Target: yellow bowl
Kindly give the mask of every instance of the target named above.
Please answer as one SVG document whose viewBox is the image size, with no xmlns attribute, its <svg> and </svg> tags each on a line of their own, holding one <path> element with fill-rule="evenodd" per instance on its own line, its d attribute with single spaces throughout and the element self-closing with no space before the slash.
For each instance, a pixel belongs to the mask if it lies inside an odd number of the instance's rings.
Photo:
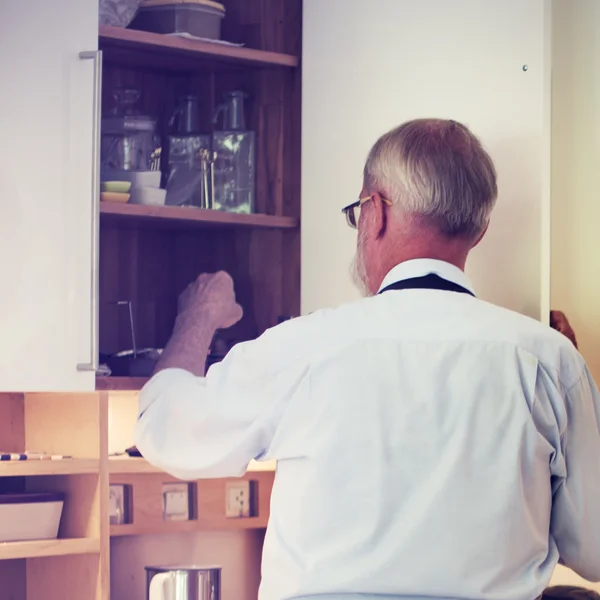
<svg viewBox="0 0 600 600">
<path fill-rule="evenodd" d="M 101 183 L 101 192 L 129 193 L 132 183 L 128 181 L 107 181 Z"/>
<path fill-rule="evenodd" d="M 107 202 L 120 203 L 127 203 L 131 195 L 127 193 L 109 192 L 101 192 L 101 201 Z"/>
</svg>

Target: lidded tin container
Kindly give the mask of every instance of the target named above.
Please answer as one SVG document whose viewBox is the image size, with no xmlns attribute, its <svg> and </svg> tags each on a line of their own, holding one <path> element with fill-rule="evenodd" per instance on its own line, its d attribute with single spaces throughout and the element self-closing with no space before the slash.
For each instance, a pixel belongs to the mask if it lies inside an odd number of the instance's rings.
<svg viewBox="0 0 600 600">
<path fill-rule="evenodd" d="M 132 22 L 129 28 L 164 34 L 188 34 L 195 37 L 220 40 L 221 36 L 221 24 L 225 14 L 225 8 L 222 3 L 211 0 L 143 0 L 136 16 Z"/>
</svg>

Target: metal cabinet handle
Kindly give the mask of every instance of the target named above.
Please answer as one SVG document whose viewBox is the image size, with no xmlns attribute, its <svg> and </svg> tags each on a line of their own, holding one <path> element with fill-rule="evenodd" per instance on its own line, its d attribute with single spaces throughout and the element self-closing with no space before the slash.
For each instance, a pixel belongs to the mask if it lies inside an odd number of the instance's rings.
<svg viewBox="0 0 600 600">
<path fill-rule="evenodd" d="M 100 131 L 102 87 L 102 51 L 86 51 L 79 54 L 80 60 L 94 60 L 94 83 L 93 116 L 92 170 L 92 200 L 91 239 L 92 243 L 91 254 L 91 314 L 90 363 L 81 363 L 77 365 L 77 371 L 94 372 L 99 369 L 99 213 L 100 191 Z"/>
</svg>

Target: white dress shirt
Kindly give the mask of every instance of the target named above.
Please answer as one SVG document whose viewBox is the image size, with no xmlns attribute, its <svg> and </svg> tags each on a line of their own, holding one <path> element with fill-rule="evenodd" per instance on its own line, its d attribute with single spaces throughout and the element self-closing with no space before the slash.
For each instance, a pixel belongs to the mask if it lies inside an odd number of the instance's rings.
<svg viewBox="0 0 600 600">
<path fill-rule="evenodd" d="M 174 368 L 156 375 L 141 392 L 136 444 L 148 461 L 176 476 L 187 479 L 242 475 L 251 459 L 278 460 L 263 558 L 262 600 L 323 596 L 328 600 L 359 594 L 375 597 L 512 600 L 534 600 L 546 586 L 559 559 L 588 580 L 600 580 L 600 396 L 581 356 L 567 338 L 536 321 L 462 293 L 423 289 L 393 291 L 286 322 L 253 341 L 237 345 L 222 362 L 211 367 L 205 379 Z M 444 262 L 421 259 L 400 264 L 389 273 L 383 284 L 433 273 L 472 290 L 464 272 Z"/>
</svg>

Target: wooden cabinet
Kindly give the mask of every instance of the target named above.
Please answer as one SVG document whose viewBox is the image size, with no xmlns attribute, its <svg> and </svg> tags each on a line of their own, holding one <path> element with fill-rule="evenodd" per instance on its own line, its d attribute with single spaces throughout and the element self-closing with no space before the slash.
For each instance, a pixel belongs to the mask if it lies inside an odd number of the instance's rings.
<svg viewBox="0 0 600 600">
<path fill-rule="evenodd" d="M 256 177 L 255 214 L 246 215 L 189 208 L 102 204 L 100 210 L 100 352 L 109 354 L 132 347 L 128 314 L 117 302 L 132 302 L 138 347 L 164 348 L 175 320 L 178 295 L 202 272 L 227 271 L 234 279 L 237 298 L 244 309 L 244 318 L 237 326 L 223 333 L 228 343 L 251 339 L 277 323 L 278 316 L 299 315 L 299 265 L 300 75 L 299 62 L 301 19 L 301 2 L 254 2 L 250 5 L 242 1 L 228 1 L 223 38 L 246 45 L 239 47 L 194 42 L 173 37 L 107 27 L 100 28 L 100 46 L 104 53 L 103 108 L 107 113 L 112 107 L 112 91 L 118 86 L 131 86 L 141 91 L 141 111 L 156 120 L 158 132 L 165 141 L 169 120 L 181 95 L 194 94 L 200 100 L 202 129 L 209 134 L 213 127 L 211 117 L 224 92 L 240 89 L 249 95 L 246 113 L 247 128 L 256 132 Z M 138 388 L 144 380 L 98 379 L 99 388 Z"/>
<path fill-rule="evenodd" d="M 41 0 L 26 2 L 3 2 L 0 6 L 0 78 L 3 90 L 0 100 L 0 118 L 2 137 L 0 168 L 0 278 L 2 282 L 0 305 L 0 390 L 55 390 L 94 389 L 94 373 L 78 370 L 77 365 L 91 362 L 92 310 L 92 194 L 94 123 L 94 52 L 98 46 L 98 17 L 97 0 L 66 0 L 59 5 Z M 80 52 L 92 53 L 89 60 L 80 59 Z"/>
<path fill-rule="evenodd" d="M 76 589 L 79 597 L 86 600 L 108 600 L 109 592 L 107 588 L 109 559 L 107 510 L 108 460 L 106 449 L 107 398 L 100 393 L 51 395 L 41 394 L 0 394 L 0 437 L 3 451 L 21 453 L 27 449 L 37 448 L 54 455 L 71 455 L 73 460 L 34 460 L 0 463 L 0 492 L 31 492 L 60 491 L 66 495 L 58 539 L 20 542 L 7 542 L 0 544 L 0 600 L 36 600 L 70 598 Z"/>
<path fill-rule="evenodd" d="M 163 348 L 174 324 L 178 296 L 200 273 L 226 270 L 234 278 L 238 299 L 244 309 L 244 319 L 224 335 L 229 343 L 255 338 L 282 316 L 299 315 L 299 265 L 300 81 L 301 1 L 228 1 L 223 37 L 244 46 L 221 45 L 111 27 L 98 28 L 97 0 L 69 1 L 59 9 L 37 0 L 34 5 L 3 7 L 0 74 L 12 90 L 0 100 L 4 136 L 1 189 L 3 197 L 0 273 L 5 286 L 0 307 L 3 337 L 0 347 L 0 391 L 92 391 L 96 383 L 91 366 L 99 352 L 107 355 L 132 348 L 129 316 L 122 303 L 131 302 L 138 348 Z M 200 101 L 202 126 L 208 134 L 212 129 L 211 117 L 224 92 L 240 89 L 248 94 L 247 128 L 256 132 L 256 169 L 255 214 L 246 215 L 187 208 L 93 203 L 97 193 L 95 143 L 95 98 L 94 60 L 82 60 L 78 53 L 100 48 L 103 56 L 101 109 L 105 115 L 114 107 L 113 94 L 117 85 L 139 89 L 143 113 L 151 115 L 164 142 L 170 117 L 181 95 L 195 93 Z M 98 379 L 98 389 L 139 389 L 142 379 Z M 94 271 L 98 250 L 99 274 Z"/>
<path fill-rule="evenodd" d="M 109 458 L 109 451 L 122 451 L 130 442 L 137 411 L 137 394 L 125 393 L 92 392 L 85 394 L 0 394 L 0 437 L 3 451 L 18 453 L 32 449 L 72 457 L 61 460 L 0 461 L 0 492 L 63 492 L 66 498 L 57 539 L 34 541 L 0 543 L 0 600 L 60 600 L 77 597 L 83 600 L 107 600 L 111 597 L 110 582 L 111 539 L 156 533 L 187 533 L 213 531 L 238 531 L 248 543 L 261 537 L 269 517 L 269 501 L 275 468 L 267 463 L 251 466 L 245 478 L 253 482 L 255 493 L 255 510 L 250 518 L 232 519 L 225 516 L 227 480 L 206 480 L 191 483 L 196 488 L 191 521 L 164 521 L 162 514 L 162 485 L 174 480 L 142 460 L 123 457 Z M 127 524 L 109 525 L 109 484 L 124 484 L 131 488 L 129 518 Z M 238 577 L 246 579 L 248 586 L 256 586 L 257 574 L 244 571 Z M 143 567 L 130 576 L 138 581 L 143 577 Z M 245 589 L 247 599 L 253 594 Z M 112 597 L 121 597 L 122 591 Z"/>
<path fill-rule="evenodd" d="M 356 233 L 347 228 L 339 209 L 357 197 L 362 185 L 362 170 L 369 148 L 381 134 L 406 120 L 431 116 L 464 121 L 483 141 L 495 161 L 498 171 L 500 195 L 488 234 L 469 262 L 467 268 L 480 297 L 545 321 L 549 316 L 550 132 L 550 56 L 549 3 L 539 0 L 512 0 L 497 2 L 428 0 L 416 3 L 405 0 L 374 0 L 368 3 L 358 0 L 304 0 L 303 53 L 302 244 L 302 311 L 307 312 L 353 299 L 357 294 L 350 280 L 348 266 L 356 241 Z"/>
</svg>

